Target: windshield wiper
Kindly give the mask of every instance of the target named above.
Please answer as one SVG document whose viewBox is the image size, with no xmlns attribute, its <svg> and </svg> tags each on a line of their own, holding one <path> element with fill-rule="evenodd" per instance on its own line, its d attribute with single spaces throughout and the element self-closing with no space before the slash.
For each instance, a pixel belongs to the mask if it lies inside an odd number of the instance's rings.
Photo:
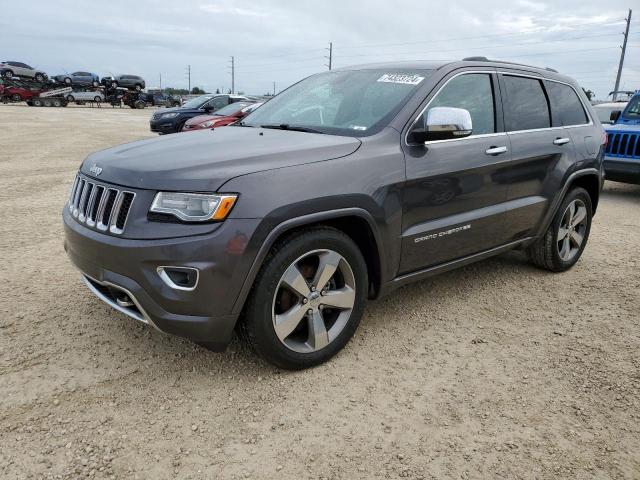
<svg viewBox="0 0 640 480">
<path fill-rule="evenodd" d="M 229 125 L 232 126 L 237 126 L 254 128 L 254 126 L 252 125 L 247 124 L 243 121 L 238 121 L 240 122 L 235 122 Z"/>
<path fill-rule="evenodd" d="M 287 124 L 267 124 L 265 125 L 261 125 L 262 128 L 273 129 L 296 131 L 311 133 L 323 134 L 324 132 L 314 129 L 306 127 Z"/>
</svg>

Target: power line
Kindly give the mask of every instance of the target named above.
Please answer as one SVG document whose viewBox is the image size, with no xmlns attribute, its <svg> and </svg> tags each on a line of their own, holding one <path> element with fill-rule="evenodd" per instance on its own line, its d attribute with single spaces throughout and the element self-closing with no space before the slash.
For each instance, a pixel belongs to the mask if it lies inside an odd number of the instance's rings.
<svg viewBox="0 0 640 480">
<path fill-rule="evenodd" d="M 607 34 L 602 34 L 568 38 L 555 40 L 551 40 L 531 42 L 515 43 L 495 45 L 490 45 L 474 47 L 475 50 L 483 48 L 486 49 L 503 48 L 507 48 L 519 46 L 537 45 L 558 42 L 565 42 L 605 36 L 616 36 L 620 33 L 611 33 Z M 389 56 L 415 54 L 422 52 L 413 51 L 409 52 L 406 52 L 400 52 L 378 53 L 365 54 L 345 55 L 339 57 L 342 58 L 369 57 L 374 56 Z M 443 53 L 462 52 L 460 51 L 468 52 L 470 48 L 459 48 L 457 49 L 441 50 L 431 53 Z"/>
<path fill-rule="evenodd" d="M 599 23 L 591 23 L 568 25 L 563 25 L 562 28 L 568 28 L 582 26 L 588 26 L 591 28 L 581 29 L 576 29 L 564 31 L 560 31 L 552 28 L 538 30 L 534 30 L 527 32 L 518 32 L 462 37 L 453 37 L 442 39 L 400 43 L 384 44 L 354 45 L 340 46 L 341 50 L 350 49 L 371 48 L 375 48 L 393 46 L 398 46 L 447 42 L 458 40 L 466 40 L 487 38 L 506 37 L 521 35 L 530 35 L 548 32 L 570 33 L 576 31 L 592 30 L 594 27 L 609 26 L 616 26 L 622 24 L 623 20 L 622 19 L 618 21 L 611 21 Z"/>
</svg>

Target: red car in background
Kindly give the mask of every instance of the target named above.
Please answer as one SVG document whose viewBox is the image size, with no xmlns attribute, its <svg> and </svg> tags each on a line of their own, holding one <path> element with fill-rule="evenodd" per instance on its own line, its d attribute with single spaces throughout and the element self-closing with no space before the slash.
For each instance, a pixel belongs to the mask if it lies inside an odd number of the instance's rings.
<svg viewBox="0 0 640 480">
<path fill-rule="evenodd" d="M 192 118 L 187 121 L 182 128 L 182 132 L 204 129 L 211 129 L 231 124 L 246 116 L 260 106 L 263 102 L 256 103 L 246 102 L 235 102 L 216 111 L 215 114 L 207 115 L 200 115 Z"/>
<path fill-rule="evenodd" d="M 41 92 L 38 90 L 30 90 L 25 88 L 13 86 L 0 85 L 0 95 L 2 98 L 6 98 L 10 99 L 15 102 L 28 100 L 33 97 L 39 94 Z"/>
</svg>

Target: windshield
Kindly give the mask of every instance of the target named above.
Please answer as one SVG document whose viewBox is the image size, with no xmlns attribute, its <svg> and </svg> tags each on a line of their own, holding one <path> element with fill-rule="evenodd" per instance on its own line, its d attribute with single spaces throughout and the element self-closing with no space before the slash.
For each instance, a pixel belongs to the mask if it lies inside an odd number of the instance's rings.
<svg viewBox="0 0 640 480">
<path fill-rule="evenodd" d="M 183 107 L 188 108 L 198 108 L 207 101 L 213 98 L 213 95 L 203 95 L 190 100 L 183 105 Z"/>
<path fill-rule="evenodd" d="M 632 98 L 624 112 L 624 118 L 640 118 L 640 95 L 637 95 Z"/>
<path fill-rule="evenodd" d="M 215 115 L 222 116 L 231 115 L 238 112 L 250 104 L 246 102 L 236 102 L 219 109 L 219 110 L 215 111 Z"/>
<path fill-rule="evenodd" d="M 304 127 L 323 133 L 338 135 L 357 136 L 371 135 L 386 126 L 425 79 L 432 73 L 428 70 L 411 70 L 375 70 L 335 71 L 311 76 L 281 93 L 245 118 L 243 125 L 256 126 Z"/>
</svg>

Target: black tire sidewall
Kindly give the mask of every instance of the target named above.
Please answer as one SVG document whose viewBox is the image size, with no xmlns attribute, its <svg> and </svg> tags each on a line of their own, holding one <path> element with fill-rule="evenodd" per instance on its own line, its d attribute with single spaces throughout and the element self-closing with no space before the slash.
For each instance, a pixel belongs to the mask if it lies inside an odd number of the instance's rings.
<svg viewBox="0 0 640 480">
<path fill-rule="evenodd" d="M 358 248 L 350 238 L 338 231 L 331 229 L 318 229 L 305 232 L 290 239 L 269 258 L 260 273 L 252 291 L 252 297 L 245 312 L 246 327 L 253 347 L 263 358 L 279 367 L 292 370 L 306 368 L 320 364 L 332 357 L 343 348 L 353 335 L 359 324 L 366 304 L 368 285 L 366 262 Z M 308 353 L 298 353 L 285 346 L 276 335 L 273 325 L 272 316 L 273 299 L 279 282 L 286 269 L 297 259 L 309 252 L 323 249 L 330 249 L 342 255 L 349 264 L 353 272 L 356 285 L 356 297 L 354 307 L 347 324 L 337 338 L 324 348 L 316 352 Z"/>
<path fill-rule="evenodd" d="M 593 214 L 591 198 L 587 191 L 582 188 L 573 188 L 566 196 L 560 206 L 555 216 L 548 234 L 551 235 L 552 257 L 553 262 L 557 269 L 561 271 L 567 270 L 577 263 L 586 247 L 590 232 Z M 585 205 L 587 209 L 587 223 L 584 238 L 579 251 L 571 260 L 565 261 L 561 258 L 557 247 L 559 228 L 568 205 L 576 199 L 580 199 Z"/>
</svg>

